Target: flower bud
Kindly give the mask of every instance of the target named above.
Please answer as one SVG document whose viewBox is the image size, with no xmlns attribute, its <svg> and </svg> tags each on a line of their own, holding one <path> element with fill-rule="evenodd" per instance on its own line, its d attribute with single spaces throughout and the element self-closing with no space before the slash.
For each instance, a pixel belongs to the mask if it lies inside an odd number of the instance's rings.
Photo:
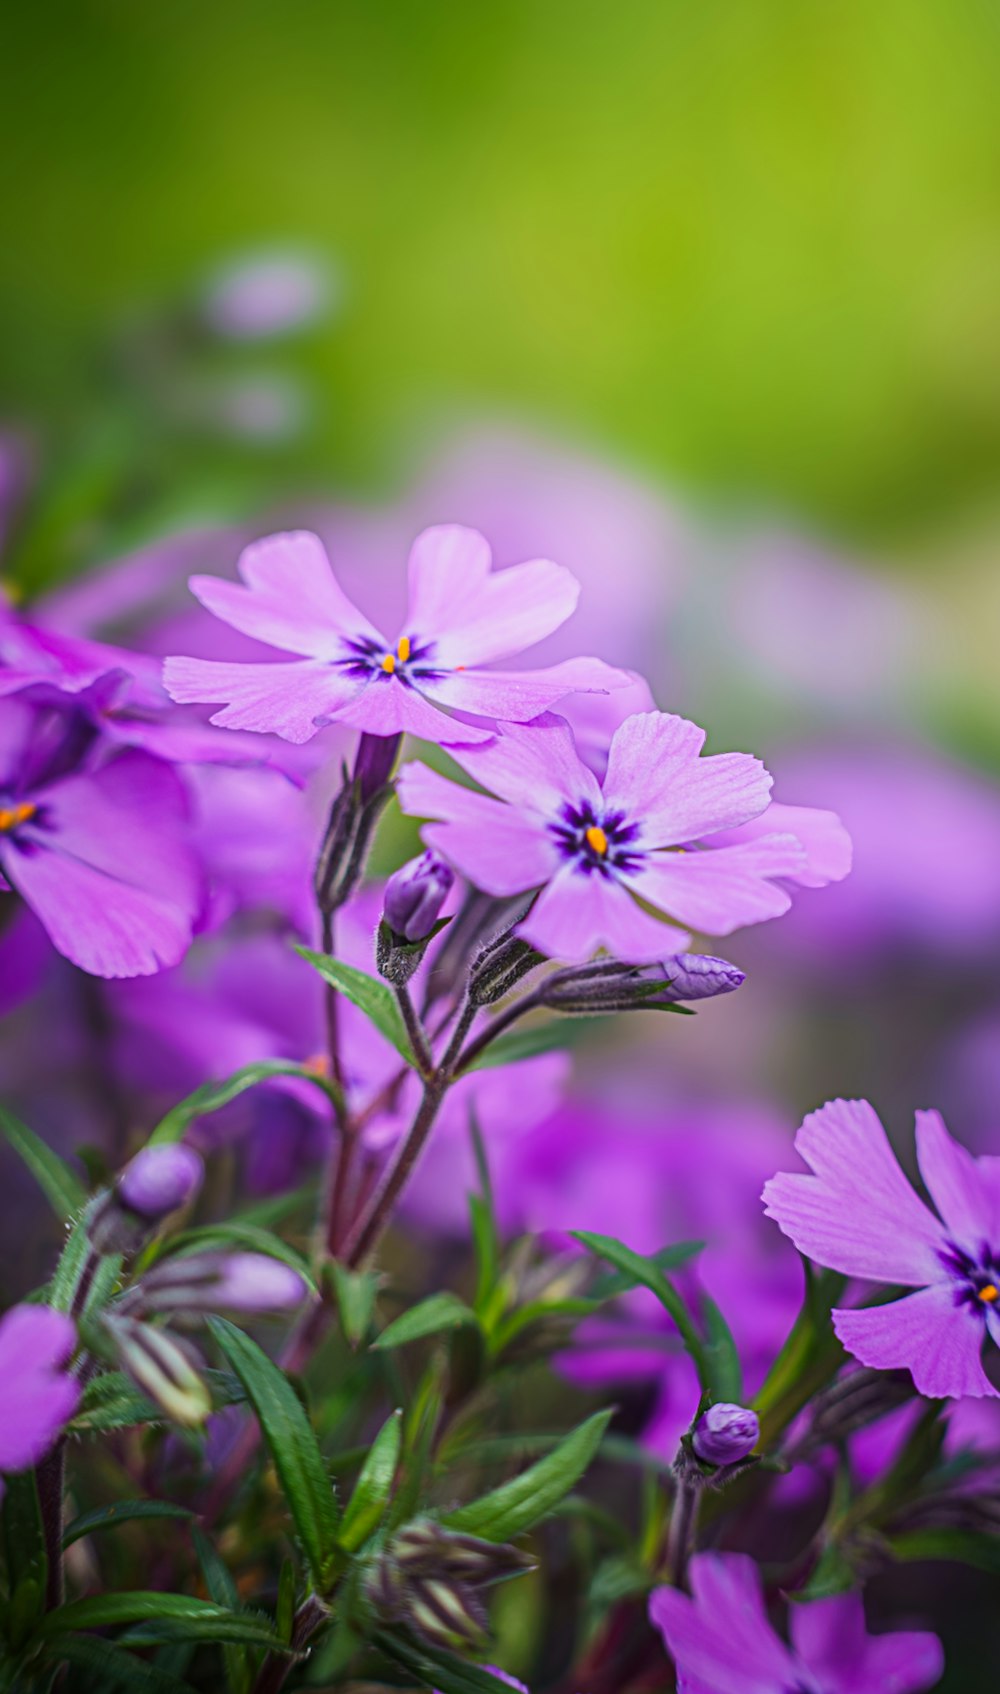
<svg viewBox="0 0 1000 1694">
<path fill-rule="evenodd" d="M 432 1645 L 481 1653 L 489 1640 L 487 1620 L 480 1590 L 531 1569 L 534 1561 L 510 1545 L 499 1545 L 447 1530 L 431 1519 L 418 1519 L 401 1529 L 379 1556 L 367 1575 L 365 1590 L 369 1603 L 384 1623 L 405 1624 Z"/>
<path fill-rule="evenodd" d="M 384 897 L 384 918 L 395 936 L 409 943 L 417 943 L 428 940 L 454 881 L 454 875 L 450 868 L 431 851 L 427 851 L 394 873 L 387 882 Z"/>
<path fill-rule="evenodd" d="M 471 1004 L 481 1007 L 496 1003 L 512 990 L 521 979 L 544 962 L 543 957 L 518 936 L 506 932 L 500 937 L 483 948 L 473 963 L 469 975 L 468 991 Z"/>
<path fill-rule="evenodd" d="M 352 779 L 357 788 L 362 805 L 366 805 L 386 790 L 390 781 L 402 738 L 398 735 L 381 736 L 363 732 L 360 739 L 355 758 Z"/>
<path fill-rule="evenodd" d="M 381 736 L 365 733 L 360 738 L 352 773 L 343 768 L 343 784 L 332 805 L 315 872 L 314 885 L 319 910 L 327 916 L 340 908 L 352 895 L 361 878 L 372 836 L 379 816 L 391 794 L 391 776 L 401 741 L 401 735 Z"/>
<path fill-rule="evenodd" d="M 538 1002 L 562 1013 L 588 1015 L 632 1010 L 672 1008 L 685 1001 L 704 999 L 734 991 L 745 981 L 745 974 L 726 960 L 693 954 L 680 954 L 641 968 L 616 960 L 599 961 L 593 965 L 556 972 L 543 982 L 537 993 Z"/>
<path fill-rule="evenodd" d="M 87 1228 L 92 1244 L 102 1254 L 131 1254 L 137 1251 L 165 1218 L 190 1200 L 196 1193 L 202 1180 L 203 1168 L 199 1155 L 190 1147 L 179 1145 L 149 1146 L 140 1151 L 119 1175 L 112 1188 L 96 1197 L 87 1213 Z"/>
<path fill-rule="evenodd" d="M 140 1151 L 121 1172 L 116 1184 L 117 1198 L 133 1213 L 151 1222 L 157 1222 L 188 1202 L 199 1189 L 203 1173 L 202 1160 L 193 1149 L 181 1143 L 175 1145 L 149 1146 Z"/>
<path fill-rule="evenodd" d="M 171 1333 L 122 1314 L 105 1318 L 106 1328 L 114 1341 L 121 1366 L 140 1390 L 156 1404 L 174 1421 L 187 1427 L 196 1427 L 203 1423 L 211 1411 L 211 1397 L 207 1386 L 192 1363 L 187 1349 Z"/>
<path fill-rule="evenodd" d="M 298 1306 L 306 1295 L 306 1284 L 297 1271 L 283 1262 L 268 1255 L 254 1252 L 211 1250 L 163 1258 L 138 1284 L 144 1310 L 192 1313 L 222 1309 L 244 1312 L 280 1312 Z"/>
<path fill-rule="evenodd" d="M 692 1439 L 692 1446 L 697 1457 L 705 1463 L 717 1466 L 727 1466 L 739 1463 L 750 1455 L 759 1438 L 760 1431 L 758 1416 L 751 1410 L 732 1403 L 717 1403 L 706 1410 L 696 1425 Z"/>
</svg>

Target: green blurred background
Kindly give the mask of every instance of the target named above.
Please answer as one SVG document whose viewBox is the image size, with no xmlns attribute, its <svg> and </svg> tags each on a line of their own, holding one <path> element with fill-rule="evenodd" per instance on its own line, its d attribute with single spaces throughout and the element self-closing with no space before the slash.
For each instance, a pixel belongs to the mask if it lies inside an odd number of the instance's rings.
<svg viewBox="0 0 1000 1694">
<path fill-rule="evenodd" d="M 475 406 L 527 418 L 606 449 L 696 495 L 769 503 L 803 524 L 899 555 L 991 522 L 1000 432 L 1000 10 L 993 0 L 507 0 L 465 6 L 440 0 L 180 0 L 140 7 L 123 0 L 52 0 L 8 11 L 0 73 L 5 238 L 0 263 L 4 412 L 59 435 L 90 404 L 95 384 L 95 333 L 236 251 L 291 240 L 333 260 L 343 281 L 341 307 L 298 351 L 325 398 L 301 474 L 346 487 L 377 488 L 437 416 Z"/>
</svg>

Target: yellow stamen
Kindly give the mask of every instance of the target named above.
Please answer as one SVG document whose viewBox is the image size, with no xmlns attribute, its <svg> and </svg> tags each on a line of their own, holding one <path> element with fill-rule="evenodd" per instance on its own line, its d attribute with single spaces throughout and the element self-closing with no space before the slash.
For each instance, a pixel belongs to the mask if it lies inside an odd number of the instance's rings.
<svg viewBox="0 0 1000 1694">
<path fill-rule="evenodd" d="M 10 808 L 0 808 L 0 832 L 8 831 L 29 820 L 34 817 L 38 809 L 36 804 L 25 802 Z"/>
<path fill-rule="evenodd" d="M 396 666 L 396 659 L 394 655 L 390 654 L 386 654 L 381 662 L 381 667 L 388 675 L 394 673 Z"/>
<path fill-rule="evenodd" d="M 608 849 L 608 841 L 605 831 L 600 826 L 592 825 L 585 830 L 585 839 L 591 850 L 600 856 L 605 855 Z"/>
<path fill-rule="evenodd" d="M 992 1304 L 1000 1298 L 1000 1290 L 996 1285 L 989 1283 L 978 1291 L 978 1298 L 983 1302 Z"/>
<path fill-rule="evenodd" d="M 400 662 L 404 663 L 409 660 L 411 651 L 411 644 L 409 636 L 402 636 L 397 643 L 396 655 Z"/>
</svg>

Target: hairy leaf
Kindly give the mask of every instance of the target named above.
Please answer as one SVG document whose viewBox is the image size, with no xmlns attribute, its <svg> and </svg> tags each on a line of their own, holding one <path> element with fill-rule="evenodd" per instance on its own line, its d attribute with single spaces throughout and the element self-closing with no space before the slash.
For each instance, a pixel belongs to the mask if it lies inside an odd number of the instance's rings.
<svg viewBox="0 0 1000 1694">
<path fill-rule="evenodd" d="M 612 1415 L 609 1409 L 593 1415 L 562 1440 L 556 1448 L 519 1476 L 472 1503 L 442 1517 L 445 1527 L 497 1542 L 513 1539 L 547 1516 L 583 1475 L 597 1451 Z"/>
</svg>

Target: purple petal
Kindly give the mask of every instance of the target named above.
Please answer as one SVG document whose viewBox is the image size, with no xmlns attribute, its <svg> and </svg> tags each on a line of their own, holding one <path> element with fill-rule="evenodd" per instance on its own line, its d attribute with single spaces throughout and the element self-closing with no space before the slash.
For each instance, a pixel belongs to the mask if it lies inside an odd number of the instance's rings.
<svg viewBox="0 0 1000 1694">
<path fill-rule="evenodd" d="M 852 1276 L 918 1286 L 936 1280 L 942 1275 L 938 1251 L 945 1235 L 939 1223 L 919 1199 L 899 1167 L 877 1115 L 867 1102 L 836 1100 L 807 1116 L 795 1139 L 795 1149 L 814 1172 L 813 1176 L 784 1173 L 773 1177 L 764 1187 L 765 1210 L 802 1252 L 819 1263 Z"/>
<path fill-rule="evenodd" d="M 429 697 L 455 709 L 506 722 L 524 723 L 536 718 L 573 692 L 606 693 L 627 681 L 627 673 L 614 669 L 597 658 L 581 658 L 536 671 L 518 672 L 466 670 L 452 672 L 423 686 Z"/>
<path fill-rule="evenodd" d="M 564 866 L 539 896 L 529 915 L 519 925 L 519 933 L 547 956 L 570 962 L 587 961 L 601 946 L 620 958 L 636 964 L 652 962 L 681 950 L 690 939 L 643 911 L 619 883 L 599 875 L 584 875 L 573 865 Z"/>
<path fill-rule="evenodd" d="M 193 576 L 188 585 L 207 610 L 242 633 L 273 646 L 311 657 L 333 658 L 343 652 L 343 637 L 367 637 L 385 646 L 384 639 L 346 597 L 336 581 L 320 539 L 310 532 L 302 531 L 269 536 L 248 546 L 240 556 L 238 568 L 246 587 L 212 576 Z"/>
<path fill-rule="evenodd" d="M 500 896 L 519 893 L 545 883 L 559 866 L 559 854 L 552 840 L 533 818 L 524 816 L 499 801 L 458 784 L 423 765 L 412 761 L 401 769 L 396 789 L 403 814 L 443 821 L 422 831 L 425 840 L 458 870 L 484 892 Z"/>
<path fill-rule="evenodd" d="M 490 546 L 478 532 L 454 524 L 427 529 L 415 541 L 409 560 L 410 599 L 405 634 L 435 641 L 435 658 L 450 666 L 474 666 L 516 654 L 551 634 L 573 613 L 579 596 L 579 586 L 568 570 L 543 559 L 492 572 Z"/>
<path fill-rule="evenodd" d="M 832 1317 L 835 1332 L 847 1350 L 862 1363 L 874 1369 L 909 1369 L 918 1392 L 932 1398 L 950 1398 L 996 1396 L 1000 1393 L 987 1379 L 979 1359 L 985 1332 L 981 1314 L 956 1301 L 954 1285 L 946 1281 L 885 1305 L 863 1310 L 833 1310 Z"/>
<path fill-rule="evenodd" d="M 819 888 L 844 879 L 852 867 L 852 839 L 836 814 L 832 811 L 772 802 L 760 816 L 735 829 L 727 830 L 713 840 L 713 845 L 733 845 L 775 832 L 794 836 L 804 849 L 805 861 L 790 878 L 799 886 Z"/>
<path fill-rule="evenodd" d="M 789 893 L 769 878 L 789 875 L 802 860 L 802 849 L 792 836 L 769 836 L 738 846 L 659 854 L 648 859 L 641 869 L 627 880 L 642 897 L 678 921 L 709 934 L 723 935 L 742 925 L 764 921 L 784 913 L 791 903 Z"/>
<path fill-rule="evenodd" d="M 933 1634 L 921 1632 L 899 1632 L 872 1637 L 866 1631 L 863 1599 L 856 1593 L 790 1607 L 790 1628 L 795 1650 L 828 1694 L 858 1694 L 858 1690 L 879 1690 L 881 1694 L 917 1694 L 932 1687 L 942 1675 L 944 1660 L 940 1642 Z"/>
<path fill-rule="evenodd" d="M 451 717 L 414 689 L 393 678 L 374 676 L 359 694 L 336 714 L 338 721 L 369 734 L 387 737 L 407 733 L 435 743 L 479 743 L 491 741 L 496 731 L 490 726 L 471 725 Z"/>
<path fill-rule="evenodd" d="M 337 716 L 366 686 L 366 679 L 348 678 L 323 661 L 308 660 L 268 663 L 223 662 L 171 656 L 164 661 L 164 682 L 170 696 L 179 703 L 226 701 L 226 707 L 212 715 L 212 723 L 229 728 L 275 733 L 298 745 L 312 738 L 321 722 Z"/>
<path fill-rule="evenodd" d="M 643 841 L 660 846 L 682 844 L 750 820 L 767 807 L 772 778 L 761 763 L 749 755 L 736 753 L 700 758 L 705 731 L 681 717 L 651 711 L 631 717 L 619 726 L 612 738 L 604 787 L 606 802 L 643 821 Z"/>
<path fill-rule="evenodd" d="M 775 1694 L 775 1690 L 793 1689 L 802 1682 L 801 1667 L 771 1627 L 765 1614 L 758 1569 L 750 1558 L 736 1554 L 700 1554 L 691 1560 L 690 1570 L 694 1599 L 667 1587 L 654 1590 L 649 1603 L 650 1621 L 661 1633 L 678 1670 L 678 1688 L 713 1694 Z"/>
<path fill-rule="evenodd" d="M 976 1249 L 982 1240 L 991 1241 L 995 1238 L 997 1220 L 994 1196 L 988 1183 L 984 1183 L 977 1160 L 950 1136 L 938 1111 L 917 1111 L 916 1116 L 916 1141 L 918 1161 L 922 1178 L 941 1217 L 955 1240 Z"/>
<path fill-rule="evenodd" d="M 76 1342 L 75 1327 L 68 1317 L 46 1306 L 25 1304 L 10 1309 L 0 1321 L 0 1470 L 18 1470 L 38 1462 L 76 1408 L 80 1391 L 75 1379 L 61 1372 Z"/>
<path fill-rule="evenodd" d="M 602 804 L 598 783 L 578 755 L 569 727 L 562 718 L 546 713 L 527 725 L 506 727 L 484 747 L 471 750 L 460 748 L 453 753 L 457 762 L 481 785 L 513 805 L 553 820 L 559 817 L 564 800 L 576 804 L 586 801 L 596 808 Z"/>
</svg>

